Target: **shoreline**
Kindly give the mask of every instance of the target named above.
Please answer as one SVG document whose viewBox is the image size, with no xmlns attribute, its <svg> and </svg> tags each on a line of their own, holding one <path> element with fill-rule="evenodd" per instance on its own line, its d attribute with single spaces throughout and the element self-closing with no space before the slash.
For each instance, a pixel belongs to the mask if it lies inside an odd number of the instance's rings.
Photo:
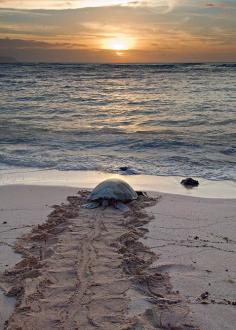
<svg viewBox="0 0 236 330">
<path fill-rule="evenodd" d="M 199 180 L 199 186 L 192 189 L 187 189 L 179 183 L 185 177 L 173 176 L 164 176 L 144 175 L 140 174 L 136 175 L 129 175 L 113 173 L 108 173 L 96 171 L 64 171 L 52 170 L 20 171 L 6 171 L 1 171 L 0 182 L 0 186 L 19 185 L 43 186 L 66 187 L 70 187 L 84 189 L 93 189 L 97 184 L 106 179 L 113 178 L 118 178 L 127 181 L 135 190 L 148 191 L 173 194 L 196 197 L 211 198 L 236 199 L 236 182 L 232 181 L 214 181 L 196 177 L 195 179 Z"/>
<path fill-rule="evenodd" d="M 28 217 L 28 221 L 33 219 L 35 225 L 42 223 L 44 223 L 51 209 L 50 205 L 57 203 L 61 204 L 62 201 L 69 195 L 73 195 L 80 189 L 78 188 L 58 186 L 43 186 L 41 180 L 41 185 L 38 184 L 33 186 L 28 184 L 22 185 L 12 185 L 0 186 L 0 196 L 6 199 L 1 198 L 2 203 L 12 204 L 12 206 L 7 208 L 0 206 L 0 211 L 1 219 L 5 218 L 8 211 L 9 222 L 11 218 L 11 222 L 12 227 L 16 227 L 15 222 L 17 218 L 19 222 L 19 219 L 23 214 L 23 218 L 29 212 Z M 194 221 L 194 215 L 191 209 L 192 205 L 195 204 L 195 212 L 198 212 L 199 208 L 201 208 L 201 202 L 209 206 L 205 211 L 208 215 L 211 221 L 215 215 L 211 214 L 212 205 L 218 202 L 224 205 L 229 205 L 230 207 L 234 205 L 233 199 L 221 198 L 218 199 L 214 198 L 200 198 L 192 195 L 188 196 L 179 194 L 175 194 L 161 193 L 162 198 L 161 201 L 154 206 L 154 208 L 159 208 L 162 204 L 162 199 L 163 201 L 167 200 L 168 209 L 172 200 L 177 200 L 177 205 L 181 205 L 182 209 L 190 212 L 190 216 L 189 221 Z M 180 291 L 185 301 L 186 297 L 186 293 L 176 289 L 178 286 L 178 280 L 176 283 L 176 276 L 175 266 L 168 268 L 163 259 L 161 259 L 162 267 L 164 264 L 164 269 L 170 278 L 170 282 L 173 286 L 175 290 Z M 165 211 L 162 215 L 158 214 L 154 214 L 148 208 L 144 210 L 153 218 L 148 225 L 146 229 L 150 232 L 155 232 L 155 239 L 158 240 L 158 230 L 156 233 L 152 226 L 160 220 L 160 216 L 166 218 Z M 1 302 L 1 296 L 0 299 L 0 304 L 5 308 L 5 312 L 10 315 L 14 308 L 14 298 L 8 298 L 3 302 Z M 32 227 L 27 228 L 23 228 L 19 230 L 11 230 L 11 236 L 13 233 L 13 241 L 10 243 L 13 244 L 19 236 L 29 231 Z M 191 269 L 180 266 L 182 270 L 176 272 L 185 278 L 187 281 L 190 277 L 184 277 L 187 274 L 191 273 Z M 180 218 L 185 218 L 180 208 L 174 208 L 176 214 L 171 216 L 171 221 L 178 219 L 178 213 Z M 159 246 L 154 252 L 159 258 L 167 258 L 167 261 L 171 256 L 166 256 Z M 12 263 L 8 262 L 9 266 L 12 266 L 21 259 L 15 253 L 10 256 Z M 39 213 L 36 212 L 36 209 L 32 208 L 32 201 L 28 198 L 34 198 L 34 203 L 36 202 L 45 207 L 38 208 Z M 141 301 L 140 304 L 146 306 L 144 300 L 140 298 L 139 293 L 138 295 L 132 291 L 132 297 Z M 139 177 L 135 176 L 130 177 L 126 176 L 122 176 L 121 178 L 128 181 L 127 178 L 133 180 L 141 179 Z M 152 244 L 149 245 L 148 238 L 143 238 L 143 243 L 151 248 L 152 248 Z M 19 203 L 22 203 L 23 200 L 26 204 L 24 209 L 20 207 Z M 94 177 L 93 176 L 87 185 L 93 185 Z M 225 216 L 229 215 L 229 209 L 225 208 Z M 17 207 L 13 207 L 12 202 L 18 203 Z M 158 259 L 155 267 L 159 268 Z M 203 313 L 202 309 L 200 312 L 196 311 L 195 312 L 197 316 L 199 312 Z M 155 195 L 155 193 L 151 191 L 150 196 Z M 190 302 L 188 302 L 191 309 L 193 308 Z M 103 174 L 98 178 L 101 182 L 101 177 L 103 177 Z M 199 239 L 204 239 L 204 237 L 202 238 L 200 234 L 197 235 L 201 238 Z M 150 186 L 148 181 L 148 183 L 146 183 L 146 187 Z M 57 183 L 62 183 L 62 178 Z M 27 208 L 32 210 L 30 212 L 25 209 Z M 223 238 L 223 243 L 227 244 L 231 242 L 224 242 Z M 226 262 L 230 262 L 231 259 L 227 259 Z M 23 192 L 27 193 L 24 198 Z M 179 231 L 177 229 L 177 236 L 179 235 Z M 175 185 L 179 184 L 178 179 Z M 4 217 L 2 217 L 3 213 L 1 212 L 5 212 Z M 3 225 L 4 224 L 0 224 L 1 230 Z M 140 181 L 135 188 L 139 185 L 140 188 Z M 0 232 L 0 237 L 2 240 L 2 235 Z M 230 281 L 235 281 L 233 277 Z M 228 285 L 233 285 L 229 281 Z M 133 309 L 137 311 L 137 306 Z M 28 182 L 29 178 L 27 178 L 26 182 Z M 6 190 L 8 190 L 8 194 L 6 194 Z M 219 307 L 219 304 L 215 305 L 215 306 Z M 38 216 L 34 217 L 36 213 Z M 161 245 L 159 241 L 158 246 Z M 231 330 L 230 327 L 226 328 Z M 230 236 L 224 236 L 229 238 Z M 9 246 L 8 249 L 12 249 Z M 201 305 L 204 307 L 206 305 Z M 96 172 L 93 174 L 96 175 Z M 37 180 L 39 179 L 37 176 Z M 55 183 L 55 179 L 53 182 Z M 9 252 L 8 250 L 7 256 Z M 145 307 L 141 307 L 141 309 Z M 82 179 L 85 180 L 86 178 Z M 1 330 L 1 324 L 0 327 Z"/>
</svg>

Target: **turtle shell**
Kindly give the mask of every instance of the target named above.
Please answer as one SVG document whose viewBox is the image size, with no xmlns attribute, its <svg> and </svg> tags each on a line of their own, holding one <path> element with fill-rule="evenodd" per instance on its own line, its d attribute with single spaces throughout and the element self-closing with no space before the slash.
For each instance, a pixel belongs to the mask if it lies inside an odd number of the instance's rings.
<svg viewBox="0 0 236 330">
<path fill-rule="evenodd" d="M 122 201 L 130 201 L 136 199 L 137 199 L 138 195 L 128 183 L 122 180 L 118 179 L 107 179 L 96 186 L 89 196 L 89 201 L 95 201 L 101 199 L 112 199 Z"/>
</svg>

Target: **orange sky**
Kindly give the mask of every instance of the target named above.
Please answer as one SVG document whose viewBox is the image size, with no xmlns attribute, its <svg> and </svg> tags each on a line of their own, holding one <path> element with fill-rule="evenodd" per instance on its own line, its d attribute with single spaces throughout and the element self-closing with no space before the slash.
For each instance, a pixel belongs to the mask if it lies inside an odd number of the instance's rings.
<svg viewBox="0 0 236 330">
<path fill-rule="evenodd" d="M 12 56 L 23 61 L 76 62 L 190 62 L 213 61 L 236 61 L 236 1 L 232 1 L 175 0 L 149 0 L 145 1 L 115 0 L 0 0 L 0 56 Z"/>
</svg>

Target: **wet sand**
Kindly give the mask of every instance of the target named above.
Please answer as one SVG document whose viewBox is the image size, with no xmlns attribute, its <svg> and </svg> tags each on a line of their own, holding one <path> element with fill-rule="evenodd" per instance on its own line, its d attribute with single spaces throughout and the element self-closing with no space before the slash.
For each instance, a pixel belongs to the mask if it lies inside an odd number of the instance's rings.
<svg viewBox="0 0 236 330">
<path fill-rule="evenodd" d="M 126 180 L 135 190 L 150 191 L 175 194 L 187 196 L 214 198 L 236 198 L 236 182 L 232 181 L 215 181 L 197 178 L 200 182 L 199 187 L 192 189 L 187 189 L 183 186 L 180 183 L 183 177 L 175 176 L 167 176 L 139 175 L 125 175 L 125 172 L 119 174 L 115 173 L 108 173 L 96 171 L 66 171 L 50 170 L 14 169 L 5 171 L 1 171 L 0 182 L 0 186 L 5 185 L 40 185 L 47 186 L 70 187 L 92 189 L 99 183 L 104 180 L 111 178 L 117 178 Z"/>
<path fill-rule="evenodd" d="M 8 269 L 4 271 L 5 260 L 1 260 L 3 272 L 0 279 L 0 284 L 12 301 L 4 300 L 5 318 L 11 314 L 16 296 L 16 309 L 5 325 L 5 329 L 105 329 L 204 329 L 234 329 L 235 299 L 233 288 L 235 284 L 235 227 L 235 200 L 193 198 L 184 196 L 152 193 L 131 203 L 131 211 L 125 214 L 112 208 L 91 210 L 81 209 L 81 205 L 86 200 L 87 192 L 82 190 L 77 194 L 75 188 L 10 186 L 0 188 L 0 194 L 5 197 L 1 211 L 1 219 L 8 219 L 6 224 L 0 225 L 19 229 L 10 230 L 0 234 L 7 244 L 11 241 L 6 257 L 9 262 Z M 32 226 L 45 220 L 50 211 L 50 205 L 55 204 L 55 199 L 58 204 L 43 225 Z M 60 203 L 69 195 L 73 195 L 64 204 Z M 15 251 L 20 254 L 12 254 L 11 246 L 15 246 Z M 11 203 L 15 199 L 16 207 Z M 1 248 L 8 246 L 2 243 Z M 21 207 L 23 201 L 26 207 Z M 17 239 L 21 234 L 25 235 Z"/>
</svg>

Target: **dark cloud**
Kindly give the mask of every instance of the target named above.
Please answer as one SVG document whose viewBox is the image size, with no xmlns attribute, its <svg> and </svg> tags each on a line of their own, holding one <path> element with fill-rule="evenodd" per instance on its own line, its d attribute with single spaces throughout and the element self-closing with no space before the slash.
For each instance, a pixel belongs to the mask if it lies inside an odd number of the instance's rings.
<svg viewBox="0 0 236 330">
<path fill-rule="evenodd" d="M 223 9 L 236 8 L 236 4 L 234 0 L 232 1 L 218 1 L 205 3 L 205 6 L 209 8 L 218 8 Z"/>
<path fill-rule="evenodd" d="M 31 40 L 13 39 L 7 38 L 3 38 L 5 39 L 0 39 L 0 48 L 1 50 L 6 49 L 11 49 L 15 50 L 20 49 L 40 49 L 38 48 L 47 49 L 67 49 L 67 48 L 71 49 L 78 48 L 83 48 L 87 46 L 85 44 L 73 43 L 62 43 L 52 42 L 52 43 L 41 41 Z"/>
<path fill-rule="evenodd" d="M 228 8 L 227 4 L 221 3 L 207 3 L 204 5 L 208 8 L 218 8 L 223 9 Z"/>
</svg>

